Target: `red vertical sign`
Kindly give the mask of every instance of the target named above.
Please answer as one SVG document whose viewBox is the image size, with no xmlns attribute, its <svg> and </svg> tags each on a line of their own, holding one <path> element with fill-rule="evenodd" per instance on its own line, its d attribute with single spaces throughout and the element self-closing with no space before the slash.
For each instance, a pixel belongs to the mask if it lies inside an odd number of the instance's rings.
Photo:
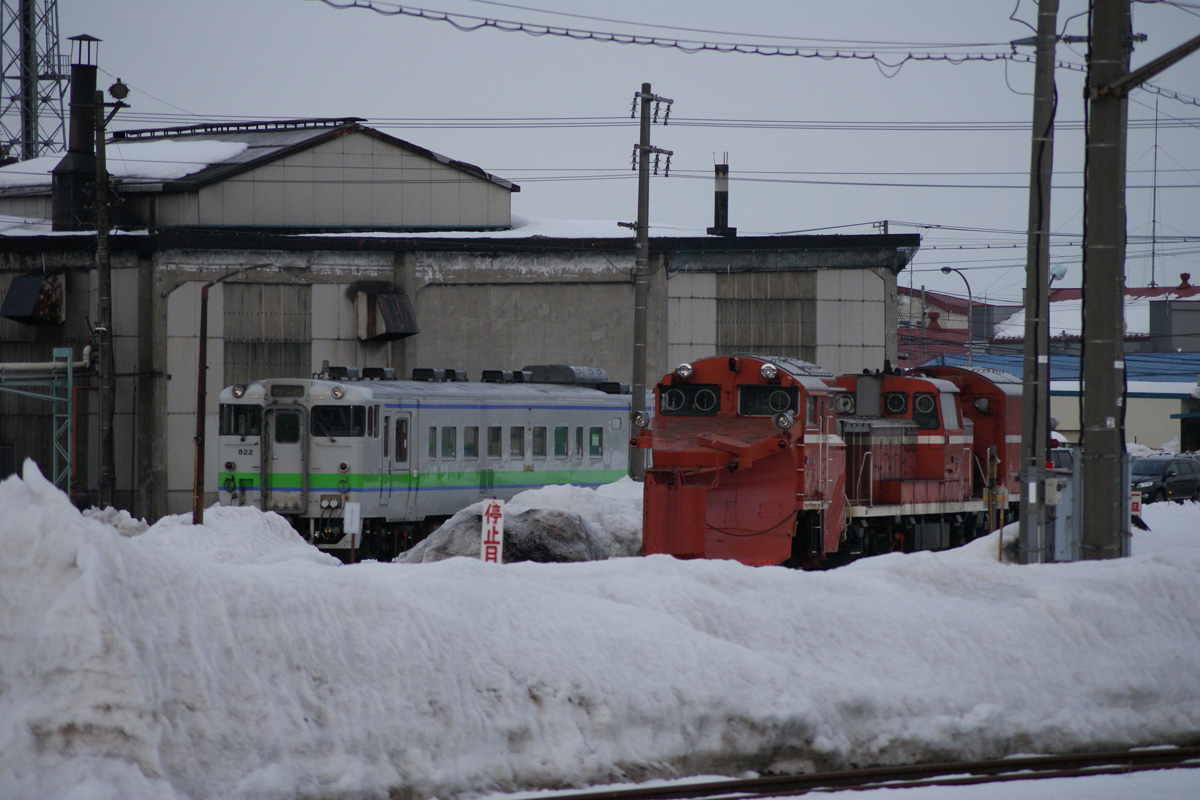
<svg viewBox="0 0 1200 800">
<path fill-rule="evenodd" d="M 487 563 L 503 563 L 503 500 L 491 499 L 486 502 L 482 519 L 482 531 L 481 560 Z"/>
</svg>

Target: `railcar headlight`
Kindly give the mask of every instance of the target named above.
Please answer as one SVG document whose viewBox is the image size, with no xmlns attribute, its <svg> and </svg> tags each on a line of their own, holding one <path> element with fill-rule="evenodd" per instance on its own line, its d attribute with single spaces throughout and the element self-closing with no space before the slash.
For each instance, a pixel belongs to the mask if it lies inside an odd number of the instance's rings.
<svg viewBox="0 0 1200 800">
<path fill-rule="evenodd" d="M 685 362 L 678 365 L 675 370 L 675 375 L 683 380 L 689 380 L 694 373 L 693 366 L 689 363 Z"/>
<path fill-rule="evenodd" d="M 764 363 L 760 368 L 760 374 L 762 378 L 768 381 L 775 381 L 778 377 L 778 369 L 774 364 Z"/>
<path fill-rule="evenodd" d="M 239 399 L 243 397 L 246 391 L 246 386 L 242 384 L 235 384 L 231 390 L 233 397 Z"/>
<path fill-rule="evenodd" d="M 347 463 L 341 461 L 338 468 L 340 472 L 347 472 L 349 468 Z"/>
<path fill-rule="evenodd" d="M 345 394 L 345 388 L 339 385 L 334 385 L 331 390 L 331 394 L 334 399 L 342 399 Z"/>
<path fill-rule="evenodd" d="M 227 461 L 224 465 L 225 471 L 229 472 L 233 472 L 236 466 L 235 462 L 231 461 Z"/>
<path fill-rule="evenodd" d="M 320 507 L 323 509 L 327 509 L 330 505 L 330 501 L 328 497 L 323 497 L 320 501 Z"/>
</svg>

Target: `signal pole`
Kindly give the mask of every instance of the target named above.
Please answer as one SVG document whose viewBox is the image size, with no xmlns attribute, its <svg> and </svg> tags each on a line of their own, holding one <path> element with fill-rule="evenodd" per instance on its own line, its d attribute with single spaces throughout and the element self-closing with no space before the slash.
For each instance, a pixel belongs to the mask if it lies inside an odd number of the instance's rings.
<svg viewBox="0 0 1200 800">
<path fill-rule="evenodd" d="M 641 91 L 634 95 L 634 111 L 640 106 L 640 139 L 634 150 L 634 159 L 638 172 L 638 205 L 636 227 L 634 285 L 634 326 L 632 395 L 632 413 L 644 412 L 647 376 L 647 326 L 649 245 L 648 240 L 649 186 L 650 168 L 648 155 L 655 155 L 655 175 L 658 169 L 658 155 L 667 155 L 664 177 L 669 171 L 671 152 L 650 146 L 651 104 L 654 104 L 654 122 L 658 117 L 658 110 L 661 104 L 668 105 L 662 123 L 667 124 L 673 100 L 651 94 L 651 83 L 643 83 Z M 629 475 L 640 482 L 644 477 L 644 450 L 629 447 Z"/>
</svg>

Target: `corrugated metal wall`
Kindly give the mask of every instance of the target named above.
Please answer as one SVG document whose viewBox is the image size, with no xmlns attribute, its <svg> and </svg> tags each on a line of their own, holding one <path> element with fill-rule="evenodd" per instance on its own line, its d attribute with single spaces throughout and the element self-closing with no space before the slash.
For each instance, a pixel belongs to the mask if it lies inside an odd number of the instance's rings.
<svg viewBox="0 0 1200 800">
<path fill-rule="evenodd" d="M 311 353 L 312 327 L 311 286 L 299 285 L 246 283 L 225 285 L 224 383 L 228 385 L 257 379 L 281 377 L 308 377 L 312 374 Z"/>
</svg>

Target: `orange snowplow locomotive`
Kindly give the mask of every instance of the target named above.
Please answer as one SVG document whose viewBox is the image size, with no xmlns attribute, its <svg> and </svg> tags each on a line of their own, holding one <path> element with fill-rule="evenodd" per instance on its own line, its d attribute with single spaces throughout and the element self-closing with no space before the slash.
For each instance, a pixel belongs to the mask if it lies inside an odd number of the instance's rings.
<svg viewBox="0 0 1200 800">
<path fill-rule="evenodd" d="M 905 375 L 888 370 L 836 378 L 825 369 L 793 358 L 738 355 L 706 358 L 677 368 L 658 383 L 654 418 L 645 420 L 630 445 L 652 451 L 644 487 L 643 553 L 667 553 L 682 558 L 723 558 L 753 565 L 833 566 L 867 555 L 897 550 L 946 549 L 988 531 L 989 509 L 984 496 L 989 487 L 1015 492 L 1019 441 L 1020 386 L 1003 374 L 939 367 Z M 998 520 L 1013 510 L 1002 500 Z"/>
</svg>

